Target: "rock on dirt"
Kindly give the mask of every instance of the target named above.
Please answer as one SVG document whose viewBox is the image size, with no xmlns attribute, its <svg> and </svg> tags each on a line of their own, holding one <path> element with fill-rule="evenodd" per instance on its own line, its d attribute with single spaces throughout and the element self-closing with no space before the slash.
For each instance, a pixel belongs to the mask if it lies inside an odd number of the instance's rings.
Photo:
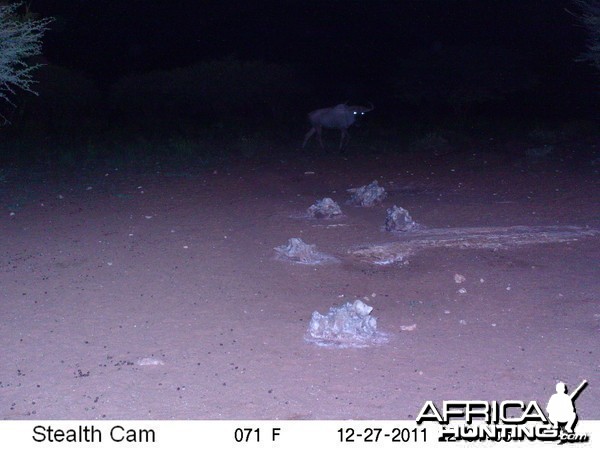
<svg viewBox="0 0 600 450">
<path fill-rule="evenodd" d="M 289 238 L 287 245 L 278 246 L 273 249 L 276 251 L 276 258 L 298 264 L 315 265 L 330 262 L 335 262 L 338 260 L 332 256 L 331 256 L 316 250 L 316 245 L 306 243 L 299 238 Z"/>
<path fill-rule="evenodd" d="M 323 315 L 314 310 L 308 329 L 307 340 L 322 346 L 364 347 L 370 344 L 382 341 L 382 335 L 377 332 L 377 319 L 370 314 L 374 308 L 357 299 L 353 302 L 348 302 L 341 306 L 337 307 L 332 307 L 327 314 Z"/>
<path fill-rule="evenodd" d="M 347 189 L 347 192 L 351 193 L 352 195 L 348 203 L 353 205 L 365 207 L 370 207 L 380 203 L 386 198 L 387 194 L 384 188 L 379 186 L 376 180 L 369 184 L 356 188 Z"/>
<path fill-rule="evenodd" d="M 386 213 L 385 226 L 385 230 L 392 232 L 405 232 L 414 230 L 418 228 L 418 224 L 413 220 L 411 216 L 407 210 L 401 207 L 394 205 L 393 207 L 388 209 Z"/>
<path fill-rule="evenodd" d="M 309 217 L 318 218 L 331 218 L 342 214 L 342 211 L 340 207 L 333 199 L 327 197 L 317 201 L 315 204 L 314 204 L 308 208 L 307 213 Z"/>
</svg>

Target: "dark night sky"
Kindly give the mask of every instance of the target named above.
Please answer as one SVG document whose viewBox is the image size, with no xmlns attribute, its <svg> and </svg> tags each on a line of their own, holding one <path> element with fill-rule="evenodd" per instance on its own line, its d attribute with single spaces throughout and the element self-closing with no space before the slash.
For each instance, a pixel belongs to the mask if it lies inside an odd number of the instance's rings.
<svg viewBox="0 0 600 450">
<path fill-rule="evenodd" d="M 344 92 L 339 86 L 354 85 L 357 95 L 378 98 L 385 96 L 386 82 L 401 70 L 399 62 L 417 52 L 465 45 L 498 46 L 507 50 L 510 57 L 536 74 L 540 81 L 540 96 L 563 96 L 563 102 L 582 104 L 597 90 L 595 73 L 587 64 L 573 61 L 584 48 L 585 32 L 565 9 L 573 9 L 572 2 L 557 0 L 449 0 L 399 1 L 355 0 L 204 1 L 130 0 L 101 1 L 71 0 L 32 0 L 31 5 L 34 11 L 57 18 L 46 38 L 44 53 L 52 63 L 80 69 L 98 81 L 109 82 L 128 73 L 190 65 L 195 62 L 231 57 L 243 60 L 256 59 L 297 65 L 317 90 Z"/>
</svg>

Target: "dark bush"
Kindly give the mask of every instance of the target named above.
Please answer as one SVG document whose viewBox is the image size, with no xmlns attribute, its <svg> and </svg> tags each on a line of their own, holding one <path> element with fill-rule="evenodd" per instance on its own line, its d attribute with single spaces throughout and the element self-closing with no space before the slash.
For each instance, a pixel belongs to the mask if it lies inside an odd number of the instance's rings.
<svg viewBox="0 0 600 450">
<path fill-rule="evenodd" d="M 468 114 L 476 107 L 487 104 L 497 104 L 518 93 L 533 88 L 536 83 L 535 75 L 528 71 L 525 64 L 520 63 L 514 55 L 505 48 L 473 45 L 467 46 L 440 46 L 427 51 L 417 52 L 401 61 L 399 74 L 393 81 L 395 97 L 400 101 L 413 105 L 423 111 L 449 111 L 458 116 Z"/>
<path fill-rule="evenodd" d="M 101 94 L 95 83 L 80 73 L 67 68 L 53 65 L 44 65 L 39 68 L 36 76 L 37 80 L 36 89 L 40 96 L 22 96 L 19 100 L 19 106 L 10 117 L 13 127 L 9 131 L 19 134 L 26 134 L 30 137 L 51 138 L 59 138 L 79 136 L 89 133 L 97 120 L 101 101 Z"/>
<path fill-rule="evenodd" d="M 224 60 L 199 63 L 188 67 L 129 76 L 115 83 L 110 90 L 109 101 L 112 114 L 117 118 L 137 127 L 172 129 L 179 131 L 190 122 L 198 126 L 217 126 L 231 122 L 249 122 L 266 120 L 278 122 L 285 121 L 289 113 L 297 108 L 297 102 L 305 96 L 307 90 L 291 67 L 278 64 L 253 61 Z"/>
<path fill-rule="evenodd" d="M 600 70 L 600 0 L 575 0 L 576 5 L 580 7 L 580 12 L 577 16 L 581 23 L 585 28 L 587 32 L 587 50 L 581 55 L 580 60 L 590 62 L 595 68 Z"/>
</svg>

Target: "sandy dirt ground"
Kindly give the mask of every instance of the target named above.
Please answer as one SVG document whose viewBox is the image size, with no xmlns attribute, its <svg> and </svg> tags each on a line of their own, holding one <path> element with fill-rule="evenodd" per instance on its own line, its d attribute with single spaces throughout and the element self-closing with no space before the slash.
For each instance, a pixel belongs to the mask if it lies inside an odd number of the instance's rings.
<svg viewBox="0 0 600 450">
<path fill-rule="evenodd" d="M 436 156 L 414 153 L 394 156 L 301 158 L 244 161 L 214 170 L 137 171 L 108 168 L 58 175 L 47 172 L 5 171 L 0 183 L 2 208 L 0 218 L 0 418 L 14 419 L 413 419 L 427 400 L 536 400 L 545 406 L 559 379 L 573 388 L 586 378 L 590 383 L 575 402 L 580 419 L 600 419 L 600 237 L 499 249 L 426 248 L 409 257 L 409 264 L 374 265 L 350 254 L 357 247 L 394 242 L 398 237 L 383 229 L 386 209 L 394 204 L 406 208 L 417 222 L 428 228 L 538 226 L 572 226 L 600 228 L 598 168 L 589 160 L 564 159 L 558 155 L 540 161 L 475 151 Z M 388 336 L 388 343 L 361 348 L 324 348 L 304 340 L 311 314 L 359 298 L 373 307 L 379 330 Z M 316 266 L 293 264 L 275 259 L 274 248 L 297 236 L 340 261 Z M 376 179 L 389 193 L 382 205 L 369 208 L 348 207 L 346 189 L 367 184 Z M 345 216 L 331 221 L 301 218 L 307 207 L 325 196 L 340 202 Z"/>
</svg>

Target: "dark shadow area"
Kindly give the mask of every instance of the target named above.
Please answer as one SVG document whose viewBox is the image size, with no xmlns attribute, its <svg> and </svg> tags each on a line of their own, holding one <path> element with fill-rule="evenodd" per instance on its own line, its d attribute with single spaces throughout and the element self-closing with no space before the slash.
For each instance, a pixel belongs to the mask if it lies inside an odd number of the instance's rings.
<svg viewBox="0 0 600 450">
<path fill-rule="evenodd" d="M 206 4 L 180 2 L 176 8 L 169 2 L 70 2 L 57 0 L 34 2 L 36 12 L 56 19 L 44 40 L 44 66 L 36 72 L 38 97 L 22 92 L 15 98 L 16 108 L 4 102 L 0 110 L 12 123 L 0 129 L 0 165 L 5 166 L 40 166 L 55 169 L 91 168 L 99 164 L 153 167 L 157 165 L 213 167 L 233 160 L 318 158 L 337 153 L 338 130 L 324 130 L 325 148 L 322 152 L 314 141 L 303 150 L 298 149 L 308 128 L 307 112 L 347 101 L 351 104 L 375 103 L 375 110 L 349 129 L 351 138 L 344 155 L 415 152 L 464 153 L 466 159 L 474 148 L 505 158 L 520 156 L 535 160 L 569 153 L 593 162 L 598 129 L 598 74 L 586 63 L 575 61 L 585 48 L 586 32 L 568 11 L 569 1 L 512 1 L 497 3 L 474 1 L 391 2 L 331 1 L 308 5 L 299 1 L 246 3 L 230 1 Z"/>
</svg>

